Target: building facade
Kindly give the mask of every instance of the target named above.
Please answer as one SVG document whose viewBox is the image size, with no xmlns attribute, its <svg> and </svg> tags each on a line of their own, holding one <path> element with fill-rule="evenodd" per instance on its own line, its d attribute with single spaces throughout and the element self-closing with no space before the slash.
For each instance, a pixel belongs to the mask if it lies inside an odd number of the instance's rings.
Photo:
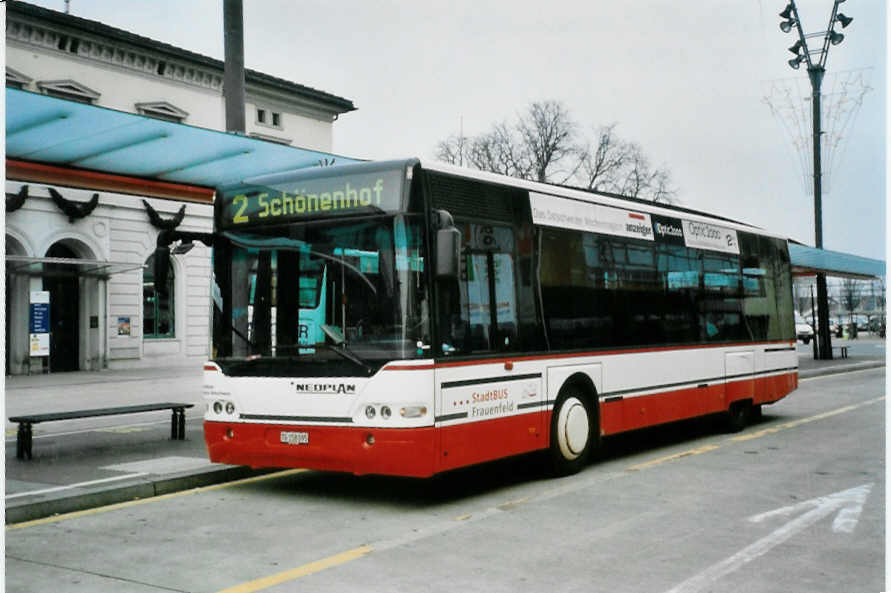
<svg viewBox="0 0 891 593">
<path fill-rule="evenodd" d="M 157 236 L 163 226 L 176 225 L 177 230 L 208 231 L 212 228 L 213 188 L 162 184 L 149 179 L 99 174 L 75 163 L 70 166 L 7 157 L 6 168 L 6 374 L 197 364 L 208 355 L 211 270 L 209 249 L 198 243 L 187 253 L 169 259 L 169 297 L 154 288 L 152 260 Z M 211 130 L 224 130 L 223 62 L 93 21 L 11 0 L 7 6 L 6 87 Z M 265 74 L 246 70 L 246 134 L 261 141 L 331 152 L 333 121 L 353 108 L 352 101 Z"/>
</svg>

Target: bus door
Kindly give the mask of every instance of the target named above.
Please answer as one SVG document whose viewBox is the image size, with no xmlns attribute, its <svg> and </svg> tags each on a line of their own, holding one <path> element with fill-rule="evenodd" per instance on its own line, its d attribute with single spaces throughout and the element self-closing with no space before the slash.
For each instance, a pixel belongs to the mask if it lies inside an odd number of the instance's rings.
<svg viewBox="0 0 891 593">
<path fill-rule="evenodd" d="M 453 365 L 437 365 L 435 376 L 437 395 L 437 414 L 442 430 L 442 470 L 542 448 L 543 402 L 542 373 L 520 368 L 510 357 L 521 353 L 518 322 L 516 253 L 513 228 L 505 226 L 468 223 L 461 226 L 464 245 L 459 290 L 459 312 L 454 312 L 458 320 L 443 346 L 444 354 L 465 358 L 463 362 Z"/>
<path fill-rule="evenodd" d="M 300 345 L 310 345 L 325 342 L 325 337 L 322 328 L 326 321 L 325 317 L 327 301 L 327 266 L 323 266 L 321 276 L 314 274 L 304 274 L 299 277 L 299 320 L 298 339 Z"/>
<path fill-rule="evenodd" d="M 752 350 L 737 352 L 725 353 L 725 408 L 735 401 L 744 400 L 754 400 L 754 354 Z"/>
</svg>

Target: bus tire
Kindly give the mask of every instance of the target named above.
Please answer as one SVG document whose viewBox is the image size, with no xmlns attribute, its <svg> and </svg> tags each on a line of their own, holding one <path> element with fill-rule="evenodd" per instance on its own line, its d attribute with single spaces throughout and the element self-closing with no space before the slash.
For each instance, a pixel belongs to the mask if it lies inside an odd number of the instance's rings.
<svg viewBox="0 0 891 593">
<path fill-rule="evenodd" d="M 760 403 L 759 405 L 753 405 L 751 409 L 750 420 L 754 423 L 760 421 L 763 417 L 763 407 Z"/>
<path fill-rule="evenodd" d="M 591 410 L 591 399 L 576 387 L 561 394 L 556 401 L 552 412 L 550 434 L 550 452 L 552 472 L 558 476 L 570 475 L 578 472 L 585 466 L 595 445 L 596 434 L 595 418 Z"/>
<path fill-rule="evenodd" d="M 747 401 L 739 401 L 731 403 L 725 418 L 725 424 L 727 432 L 734 433 L 742 431 L 749 423 L 752 412 L 751 402 Z"/>
</svg>

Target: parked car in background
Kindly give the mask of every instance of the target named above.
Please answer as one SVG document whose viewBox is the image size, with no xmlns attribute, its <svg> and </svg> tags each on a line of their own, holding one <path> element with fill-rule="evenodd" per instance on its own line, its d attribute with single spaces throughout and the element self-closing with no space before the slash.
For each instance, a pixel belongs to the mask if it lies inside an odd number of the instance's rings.
<svg viewBox="0 0 891 593">
<path fill-rule="evenodd" d="M 868 319 L 866 315 L 857 315 L 853 318 L 855 323 L 858 331 L 868 331 Z"/>
<path fill-rule="evenodd" d="M 813 327 L 801 316 L 796 313 L 795 318 L 796 338 L 807 345 L 814 336 Z"/>
</svg>

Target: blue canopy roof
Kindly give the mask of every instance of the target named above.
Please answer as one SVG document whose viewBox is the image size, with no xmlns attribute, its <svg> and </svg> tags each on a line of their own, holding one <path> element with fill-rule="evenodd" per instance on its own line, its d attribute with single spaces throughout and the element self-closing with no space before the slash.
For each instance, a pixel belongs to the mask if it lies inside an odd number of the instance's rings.
<svg viewBox="0 0 891 593">
<path fill-rule="evenodd" d="M 885 276 L 885 262 L 883 261 L 840 252 L 825 250 L 789 242 L 789 249 L 791 264 L 796 275 L 807 275 L 822 272 L 829 275 L 859 278 L 865 279 Z"/>
<path fill-rule="evenodd" d="M 342 164 L 360 162 L 355 159 L 177 123 L 15 89 L 6 88 L 6 156 L 11 158 L 185 184 L 212 187 L 239 181 L 243 178 L 295 169 L 318 166 L 320 162 Z"/>
<path fill-rule="evenodd" d="M 211 188 L 238 182 L 251 177 L 326 164 L 348 164 L 362 161 L 338 155 L 274 143 L 245 136 L 200 128 L 52 97 L 12 88 L 6 88 L 6 156 L 10 158 Z M 885 276 L 884 261 L 810 247 L 789 242 L 791 264 L 796 274 L 812 274 L 818 271 L 833 275 L 867 278 Z"/>
</svg>

